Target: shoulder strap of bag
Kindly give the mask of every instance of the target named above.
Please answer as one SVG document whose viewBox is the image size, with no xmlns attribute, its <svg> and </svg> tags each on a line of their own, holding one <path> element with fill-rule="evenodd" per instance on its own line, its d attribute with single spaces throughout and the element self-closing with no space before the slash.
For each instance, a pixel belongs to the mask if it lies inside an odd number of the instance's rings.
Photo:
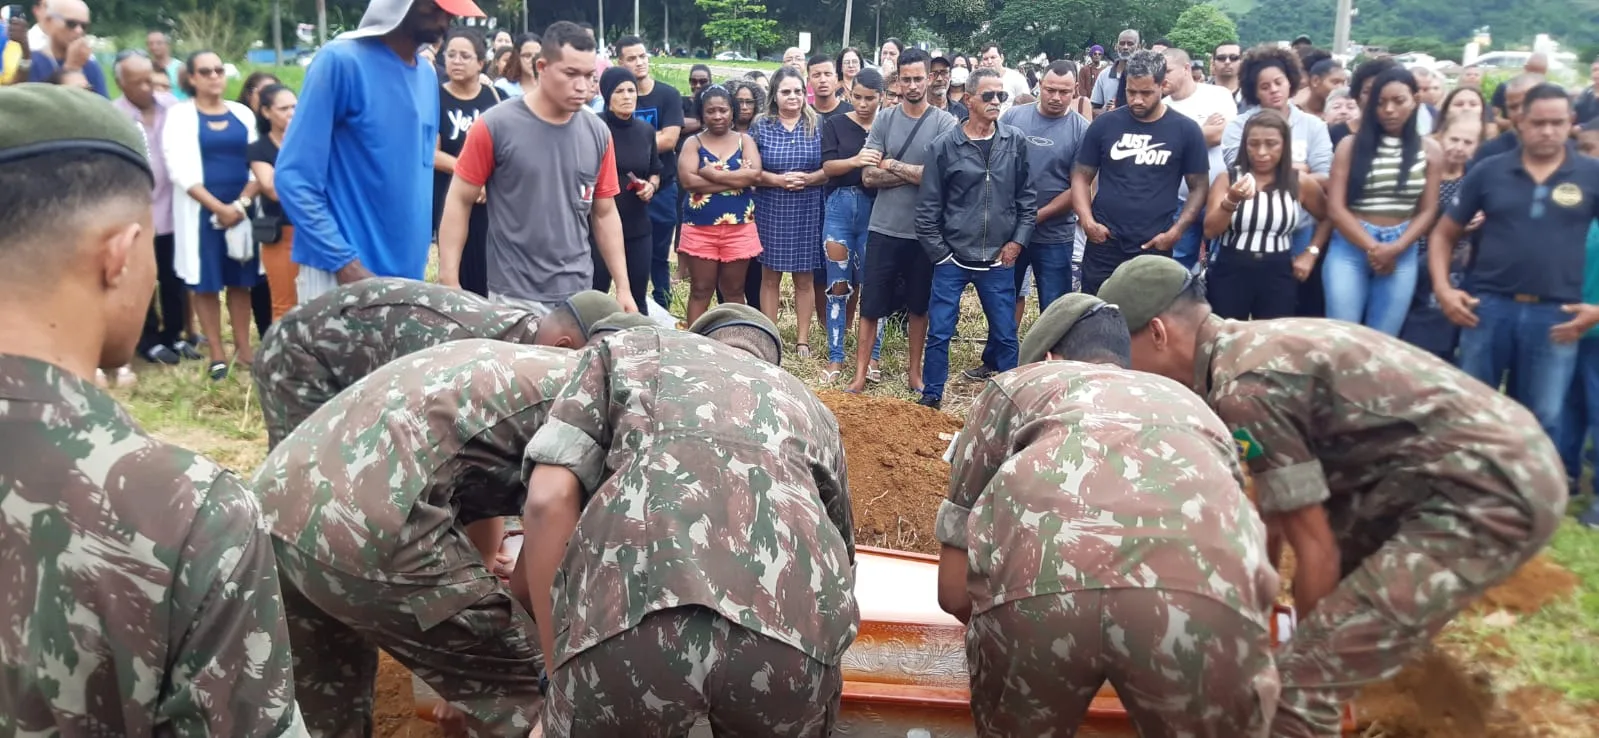
<svg viewBox="0 0 1599 738">
<path fill-rule="evenodd" d="M 917 133 L 927 118 L 931 117 L 934 109 L 929 106 L 927 110 L 919 117 L 911 130 L 909 135 L 902 144 L 897 153 L 891 158 L 897 161 L 902 160 L 903 155 L 907 152 Z M 888 136 L 885 132 L 885 142 Z"/>
</svg>

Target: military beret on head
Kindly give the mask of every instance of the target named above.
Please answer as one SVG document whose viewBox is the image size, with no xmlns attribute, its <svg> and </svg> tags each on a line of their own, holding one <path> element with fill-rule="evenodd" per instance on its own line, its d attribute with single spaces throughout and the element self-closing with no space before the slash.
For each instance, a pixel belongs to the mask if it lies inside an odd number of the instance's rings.
<svg viewBox="0 0 1599 738">
<path fill-rule="evenodd" d="M 585 341 L 589 337 L 594 324 L 611 315 L 622 310 L 620 304 L 608 294 L 594 290 L 588 290 L 576 294 L 567 299 L 566 303 L 575 317 L 580 331 Z"/>
<path fill-rule="evenodd" d="M 120 157 L 151 174 L 145 137 L 128 117 L 115 109 L 106 99 L 92 92 L 65 86 L 27 83 L 0 88 L 0 165 L 44 154 L 69 151 L 98 152 Z"/>
<path fill-rule="evenodd" d="M 709 338 L 713 332 L 719 329 L 742 325 L 756 328 L 768 334 L 781 354 L 783 343 L 776 325 L 760 311 L 745 304 L 731 303 L 723 303 L 705 313 L 690 326 L 690 331 Z"/>
<path fill-rule="evenodd" d="M 1193 276 L 1187 268 L 1167 255 L 1145 254 L 1123 263 L 1102 285 L 1097 294 L 1101 300 L 1118 308 L 1127 322 L 1129 332 L 1136 333 L 1146 326 L 1150 320 L 1164 312 L 1191 283 Z"/>
<path fill-rule="evenodd" d="M 1048 306 L 1033 325 L 1021 344 L 1019 354 L 1019 364 L 1025 365 L 1045 360 L 1047 353 L 1084 317 L 1107 304 L 1100 298 L 1083 293 L 1071 293 L 1061 296 Z"/>
<path fill-rule="evenodd" d="M 588 332 L 590 337 L 603 333 L 619 331 L 641 327 L 659 327 L 658 323 L 642 313 L 628 313 L 618 311 L 594 323 Z"/>
</svg>

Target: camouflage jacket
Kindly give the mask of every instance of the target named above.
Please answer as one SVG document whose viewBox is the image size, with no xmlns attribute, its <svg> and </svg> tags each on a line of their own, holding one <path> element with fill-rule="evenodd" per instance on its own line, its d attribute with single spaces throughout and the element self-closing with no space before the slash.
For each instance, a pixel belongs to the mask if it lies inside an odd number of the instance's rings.
<svg viewBox="0 0 1599 738">
<path fill-rule="evenodd" d="M 1329 320 L 1301 319 L 1237 322 L 1212 317 L 1200 328 L 1194 384 L 1243 445 L 1254 480 L 1261 512 L 1286 512 L 1325 502 L 1334 516 L 1350 506 L 1362 508 L 1350 514 L 1368 520 L 1397 520 L 1399 513 L 1438 493 L 1442 482 L 1452 490 L 1494 496 L 1527 511 L 1567 492 L 1557 450 L 1530 413 L 1519 404 L 1428 353 L 1395 338 L 1358 325 Z"/>
<path fill-rule="evenodd" d="M 1162 377 L 1103 365 L 1053 361 L 1025 366 L 998 376 L 980 393 L 954 449 L 949 495 L 937 514 L 936 535 L 944 545 L 967 550 L 974 615 L 1018 599 L 1076 591 L 1119 588 L 1156 588 L 1194 593 L 1230 605 L 1264 628 L 1279 578 L 1267 559 L 1265 527 L 1242 491 L 1242 474 L 1234 445 L 1221 421 L 1189 389 Z"/>
<path fill-rule="evenodd" d="M 381 367 L 320 408 L 270 454 L 254 478 L 253 487 L 274 537 L 333 570 L 373 580 L 409 584 L 441 585 L 486 578 L 479 559 L 455 560 L 461 548 L 443 545 L 450 537 L 462 535 L 458 527 L 491 516 L 520 515 L 527 491 L 520 473 L 523 450 L 546 418 L 549 404 L 566 381 L 577 356 L 571 351 L 488 340 L 462 340 L 420 351 Z"/>
<path fill-rule="evenodd" d="M 642 327 L 614 334 L 584 352 L 571 381 L 551 407 L 550 420 L 527 449 L 528 474 L 537 463 L 568 467 L 582 482 L 584 508 L 555 584 L 556 664 L 638 623 L 651 612 L 684 605 L 703 605 L 740 625 L 794 647 L 827 664 L 835 664 L 856 635 L 858 614 L 853 592 L 853 535 L 842 440 L 833 414 L 795 377 L 742 351 L 693 334 Z"/>
<path fill-rule="evenodd" d="M 33 359 L 0 355 L 0 552 L 5 574 L 0 596 L 0 708 L 0 735 L 79 736 L 257 736 L 306 735 L 294 699 L 289 644 L 271 543 L 254 500 L 231 474 L 198 455 L 149 438 L 110 396 L 65 371 Z"/>
<path fill-rule="evenodd" d="M 490 338 L 531 345 L 537 323 L 528 312 L 493 305 L 472 294 L 439 285 L 400 279 L 378 278 L 342 286 L 288 313 L 263 337 L 252 372 L 265 419 L 270 448 L 280 444 L 294 428 L 337 393 L 391 360 L 446 342 L 468 338 Z"/>
</svg>

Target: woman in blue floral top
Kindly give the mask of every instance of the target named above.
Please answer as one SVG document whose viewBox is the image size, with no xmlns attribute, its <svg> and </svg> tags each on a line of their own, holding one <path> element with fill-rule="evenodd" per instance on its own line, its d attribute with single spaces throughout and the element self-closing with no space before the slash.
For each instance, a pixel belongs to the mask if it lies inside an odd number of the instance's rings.
<svg viewBox="0 0 1599 738">
<path fill-rule="evenodd" d="M 685 141 L 678 163 L 678 179 L 687 193 L 677 251 L 687 262 L 691 286 L 686 321 L 691 324 L 706 311 L 713 296 L 720 288 L 724 302 L 744 303 L 746 272 L 752 259 L 762 253 L 762 243 L 757 232 L 753 186 L 762 174 L 762 159 L 751 136 L 733 131 L 733 96 L 724 86 L 714 85 L 700 93 L 701 122 L 705 129 Z"/>
</svg>

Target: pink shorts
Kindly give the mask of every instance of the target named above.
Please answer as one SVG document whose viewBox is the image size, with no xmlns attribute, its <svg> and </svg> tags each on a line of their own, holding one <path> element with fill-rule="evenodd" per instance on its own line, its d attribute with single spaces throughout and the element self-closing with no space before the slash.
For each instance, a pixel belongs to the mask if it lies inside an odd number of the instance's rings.
<svg viewBox="0 0 1599 738">
<path fill-rule="evenodd" d="M 685 224 L 681 228 L 678 243 L 678 252 L 694 257 L 726 263 L 755 258 L 763 251 L 754 222 L 745 224 L 702 226 Z"/>
</svg>

